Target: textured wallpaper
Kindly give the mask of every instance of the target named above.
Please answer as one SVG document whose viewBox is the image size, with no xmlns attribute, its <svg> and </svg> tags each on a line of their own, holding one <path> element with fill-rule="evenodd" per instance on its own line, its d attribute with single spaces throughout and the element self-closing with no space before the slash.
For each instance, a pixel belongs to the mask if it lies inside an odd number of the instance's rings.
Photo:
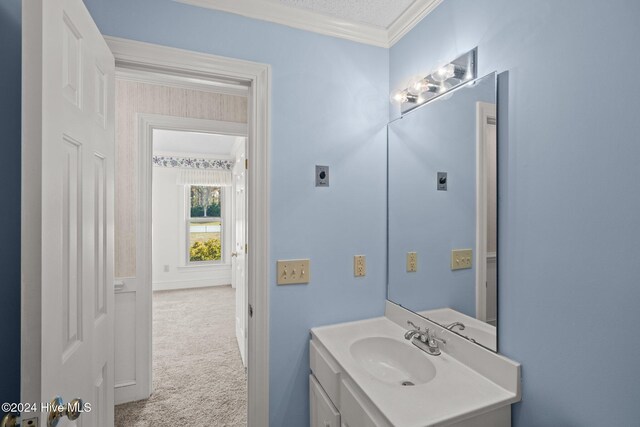
<svg viewBox="0 0 640 427">
<path fill-rule="evenodd" d="M 136 277 L 136 230 L 138 206 L 137 187 L 137 148 L 136 114 L 142 113 L 243 123 L 247 123 L 247 97 L 231 95 L 121 80 L 116 80 L 116 160 L 115 215 L 115 277 Z"/>
</svg>

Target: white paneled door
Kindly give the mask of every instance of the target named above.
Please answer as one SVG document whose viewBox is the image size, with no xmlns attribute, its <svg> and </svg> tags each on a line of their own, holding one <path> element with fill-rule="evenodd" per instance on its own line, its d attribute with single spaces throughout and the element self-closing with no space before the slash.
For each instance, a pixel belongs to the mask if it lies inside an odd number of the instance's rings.
<svg viewBox="0 0 640 427">
<path fill-rule="evenodd" d="M 51 402 L 56 396 L 61 404 L 58 426 L 113 426 L 113 363 L 114 139 L 114 58 L 81 0 L 30 0 L 23 3 L 23 237 L 22 247 L 23 295 L 23 402 Z M 53 425 L 54 407 L 42 410 L 40 426 Z M 23 420 L 31 415 L 23 413 Z"/>
<path fill-rule="evenodd" d="M 236 335 L 243 364 L 246 367 L 246 356 L 248 344 L 247 317 L 248 298 L 247 291 L 247 227 L 247 198 L 246 185 L 247 179 L 245 138 L 239 138 L 241 141 L 236 152 L 236 160 L 233 172 L 233 187 L 234 203 L 233 210 L 234 232 L 232 259 L 232 283 L 236 293 L 236 308 L 235 313 Z"/>
</svg>

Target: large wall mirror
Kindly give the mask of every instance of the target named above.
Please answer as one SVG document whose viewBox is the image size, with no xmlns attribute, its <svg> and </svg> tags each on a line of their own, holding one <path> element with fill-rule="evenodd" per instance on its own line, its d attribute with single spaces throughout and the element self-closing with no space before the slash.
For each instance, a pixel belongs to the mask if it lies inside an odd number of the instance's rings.
<svg viewBox="0 0 640 427">
<path fill-rule="evenodd" d="M 497 352 L 497 214 L 496 75 L 491 75 L 472 81 L 409 112 L 388 125 L 388 299 L 492 350 Z"/>
</svg>

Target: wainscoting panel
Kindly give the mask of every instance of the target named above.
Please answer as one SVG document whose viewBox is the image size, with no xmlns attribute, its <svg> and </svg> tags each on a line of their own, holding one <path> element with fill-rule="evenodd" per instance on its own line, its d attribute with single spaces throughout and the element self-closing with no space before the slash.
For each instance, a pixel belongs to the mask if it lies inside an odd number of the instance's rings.
<svg viewBox="0 0 640 427">
<path fill-rule="evenodd" d="M 144 349 L 139 348 L 143 342 L 135 338 L 137 333 L 136 326 L 137 306 L 139 302 L 137 296 L 136 282 L 135 278 L 125 278 L 123 279 L 116 279 L 117 287 L 115 295 L 115 403 L 118 404 L 142 398 L 137 391 L 137 385 L 140 379 L 137 363 L 136 353 Z M 120 286 L 121 282 L 125 286 Z"/>
</svg>

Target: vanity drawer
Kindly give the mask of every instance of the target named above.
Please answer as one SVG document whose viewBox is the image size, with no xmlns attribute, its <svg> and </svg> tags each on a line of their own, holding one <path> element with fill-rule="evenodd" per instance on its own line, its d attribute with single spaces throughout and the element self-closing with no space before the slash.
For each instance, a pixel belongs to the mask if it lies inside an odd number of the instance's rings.
<svg viewBox="0 0 640 427">
<path fill-rule="evenodd" d="M 309 375 L 310 387 L 310 427 L 340 427 L 340 414 L 334 406 L 318 382 L 313 375 Z"/>
<path fill-rule="evenodd" d="M 326 351 L 311 340 L 310 343 L 310 366 L 311 370 L 333 404 L 339 409 L 340 375 L 340 369 L 333 359 Z"/>
<path fill-rule="evenodd" d="M 360 392 L 352 381 L 347 378 L 343 378 L 341 382 L 340 399 L 340 412 L 343 427 L 392 427 L 391 425 L 368 400 L 362 397 Z"/>
</svg>

